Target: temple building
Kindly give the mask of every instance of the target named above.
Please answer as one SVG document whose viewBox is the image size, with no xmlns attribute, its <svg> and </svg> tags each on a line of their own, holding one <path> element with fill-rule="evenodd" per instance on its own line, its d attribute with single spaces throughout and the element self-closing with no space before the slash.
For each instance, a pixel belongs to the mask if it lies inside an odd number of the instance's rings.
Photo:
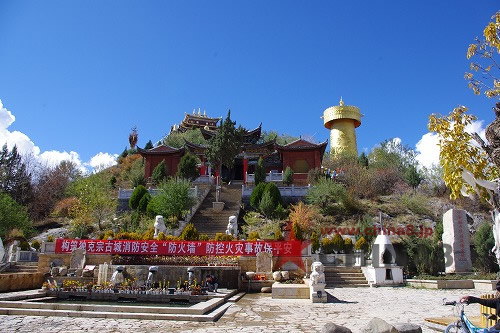
<svg viewBox="0 0 500 333">
<path fill-rule="evenodd" d="M 233 168 L 222 167 L 222 178 L 228 181 L 240 181 L 245 184 L 253 182 L 253 177 L 259 157 L 263 158 L 266 172 L 271 175 L 279 175 L 289 166 L 294 172 L 294 184 L 306 184 L 309 170 L 321 167 L 323 156 L 327 145 L 327 141 L 318 144 L 307 141 L 301 138 L 286 145 L 280 145 L 273 140 L 261 143 L 261 135 L 262 123 L 256 129 L 246 131 L 243 137 L 243 144 L 240 153 L 236 156 Z M 154 169 L 163 159 L 166 163 L 168 174 L 174 176 L 177 172 L 177 167 L 181 157 L 188 151 L 200 158 L 200 176 L 217 175 L 206 159 L 205 152 L 208 146 L 185 141 L 184 147 L 174 148 L 167 145 L 161 145 L 148 150 L 137 149 L 145 160 L 145 176 L 147 180 L 152 174 Z M 180 127 L 173 126 L 172 130 L 179 130 L 183 131 L 198 125 L 201 132 L 205 139 L 208 140 L 215 135 L 216 125 L 220 118 L 210 118 L 198 112 L 198 115 L 186 115 Z M 200 123 L 193 123 L 193 121 L 200 121 Z M 201 123 L 202 118 L 205 122 Z"/>
<path fill-rule="evenodd" d="M 181 121 L 180 125 L 175 124 L 171 127 L 171 131 L 178 131 L 183 132 L 189 129 L 196 128 L 202 128 L 208 131 L 215 131 L 218 125 L 216 124 L 223 118 L 221 117 L 215 118 L 211 118 L 206 115 L 205 109 L 202 115 L 199 107 L 197 114 L 194 108 L 192 114 L 185 113 L 185 118 Z"/>
</svg>

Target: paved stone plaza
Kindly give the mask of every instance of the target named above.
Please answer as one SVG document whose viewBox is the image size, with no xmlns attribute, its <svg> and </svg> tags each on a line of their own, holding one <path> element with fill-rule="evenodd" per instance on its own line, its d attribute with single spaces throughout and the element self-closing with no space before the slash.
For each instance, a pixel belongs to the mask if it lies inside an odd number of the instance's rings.
<svg viewBox="0 0 500 333">
<path fill-rule="evenodd" d="M 374 317 L 379 317 L 392 324 L 400 322 L 408 322 L 421 325 L 424 332 L 436 332 L 425 325 L 424 317 L 452 316 L 454 307 L 441 306 L 443 297 L 454 301 L 463 295 L 470 295 L 474 290 L 439 290 L 404 288 L 343 288 L 327 291 L 335 297 L 329 297 L 329 304 L 311 304 L 309 300 L 273 300 L 270 294 L 249 294 L 230 307 L 219 321 L 206 323 L 173 321 L 153 321 L 50 317 L 22 316 L 0 316 L 0 332 L 7 332 L 117 332 L 261 332 L 319 332 L 325 323 L 330 321 L 350 328 L 354 332 L 358 332 Z M 466 314 L 474 316 L 479 316 L 479 305 L 475 304 L 466 307 Z"/>
</svg>

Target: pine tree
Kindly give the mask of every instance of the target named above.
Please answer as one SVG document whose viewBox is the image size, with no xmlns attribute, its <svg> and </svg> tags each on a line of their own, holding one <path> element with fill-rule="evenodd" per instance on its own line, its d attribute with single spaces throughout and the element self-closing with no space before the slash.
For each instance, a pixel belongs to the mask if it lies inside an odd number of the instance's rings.
<svg viewBox="0 0 500 333">
<path fill-rule="evenodd" d="M 168 172 L 165 161 L 163 159 L 154 169 L 151 177 L 154 184 L 158 184 L 160 183 L 168 177 Z"/>
<path fill-rule="evenodd" d="M 144 147 L 145 150 L 148 150 L 153 148 L 153 144 L 151 140 L 149 140 Z"/>
<path fill-rule="evenodd" d="M 261 183 L 265 183 L 266 178 L 266 174 L 264 166 L 264 161 L 262 157 L 259 157 L 259 158 L 255 171 L 255 185 L 257 185 Z"/>
<path fill-rule="evenodd" d="M 178 170 L 177 175 L 179 178 L 183 178 L 192 181 L 199 177 L 200 173 L 199 172 L 198 164 L 198 160 L 196 156 L 188 152 L 180 159 L 178 166 Z"/>
<path fill-rule="evenodd" d="M 18 152 L 15 145 L 9 153 L 6 143 L 0 153 L 0 192 L 8 193 L 15 201 L 22 205 L 28 204 L 32 198 L 33 192 L 31 181 L 31 174 L 28 172 L 26 164 L 22 161 L 22 157 Z"/>
<path fill-rule="evenodd" d="M 217 130 L 216 134 L 210 139 L 208 148 L 205 155 L 212 165 L 216 165 L 219 171 L 218 173 L 220 178 L 222 167 L 224 165 L 230 168 L 233 166 L 235 157 L 240 153 L 244 130 L 241 126 L 237 128 L 235 127 L 236 123 L 231 120 L 230 115 L 230 111 L 229 109 L 226 119 L 221 124 Z M 219 193 L 217 190 L 217 196 L 216 200 L 219 201 Z M 217 184 L 220 184 L 219 178 Z"/>
</svg>

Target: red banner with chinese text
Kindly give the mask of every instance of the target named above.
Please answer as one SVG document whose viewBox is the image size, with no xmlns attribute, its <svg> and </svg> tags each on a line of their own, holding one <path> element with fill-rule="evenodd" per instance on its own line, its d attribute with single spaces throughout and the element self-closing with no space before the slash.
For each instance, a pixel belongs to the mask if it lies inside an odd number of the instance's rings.
<svg viewBox="0 0 500 333">
<path fill-rule="evenodd" d="M 89 254 L 136 255 L 160 255 L 183 256 L 254 256 L 258 253 L 263 252 L 271 253 L 275 256 L 301 256 L 303 247 L 302 242 L 297 240 L 285 241 L 169 241 L 147 240 L 97 240 L 57 239 L 56 244 L 55 253 L 70 253 L 75 249 L 80 248 L 85 250 Z"/>
</svg>

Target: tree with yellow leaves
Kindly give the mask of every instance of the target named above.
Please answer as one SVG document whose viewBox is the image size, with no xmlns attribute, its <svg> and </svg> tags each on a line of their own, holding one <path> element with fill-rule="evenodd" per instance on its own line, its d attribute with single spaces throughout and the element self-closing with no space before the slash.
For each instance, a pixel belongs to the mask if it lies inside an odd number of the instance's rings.
<svg viewBox="0 0 500 333">
<path fill-rule="evenodd" d="M 451 192 L 450 197 L 454 200 L 461 195 L 463 187 L 466 193 L 474 193 L 474 190 L 463 180 L 462 175 L 464 169 L 470 171 L 476 179 L 492 180 L 498 177 L 498 168 L 488 160 L 488 156 L 484 149 L 475 144 L 473 140 L 474 135 L 466 131 L 467 126 L 477 119 L 474 115 L 467 114 L 467 108 L 463 106 L 459 106 L 452 111 L 448 116 L 442 116 L 434 113 L 430 117 L 428 127 L 431 132 L 435 132 L 439 135 L 440 157 L 440 163 L 443 168 L 443 180 Z M 485 190 L 480 188 L 481 197 L 485 199 L 489 199 L 489 195 Z"/>
<path fill-rule="evenodd" d="M 498 54 L 500 54 L 500 10 L 492 17 L 492 21 L 488 23 L 483 32 L 484 39 L 480 39 L 476 37 L 475 42 L 469 45 L 467 52 L 467 59 L 474 58 L 476 61 L 471 62 L 470 66 L 471 72 L 465 72 L 465 79 L 469 81 L 468 86 L 473 90 L 476 95 L 480 95 L 481 91 L 489 98 L 494 98 L 500 100 L 500 67 Z"/>
</svg>

